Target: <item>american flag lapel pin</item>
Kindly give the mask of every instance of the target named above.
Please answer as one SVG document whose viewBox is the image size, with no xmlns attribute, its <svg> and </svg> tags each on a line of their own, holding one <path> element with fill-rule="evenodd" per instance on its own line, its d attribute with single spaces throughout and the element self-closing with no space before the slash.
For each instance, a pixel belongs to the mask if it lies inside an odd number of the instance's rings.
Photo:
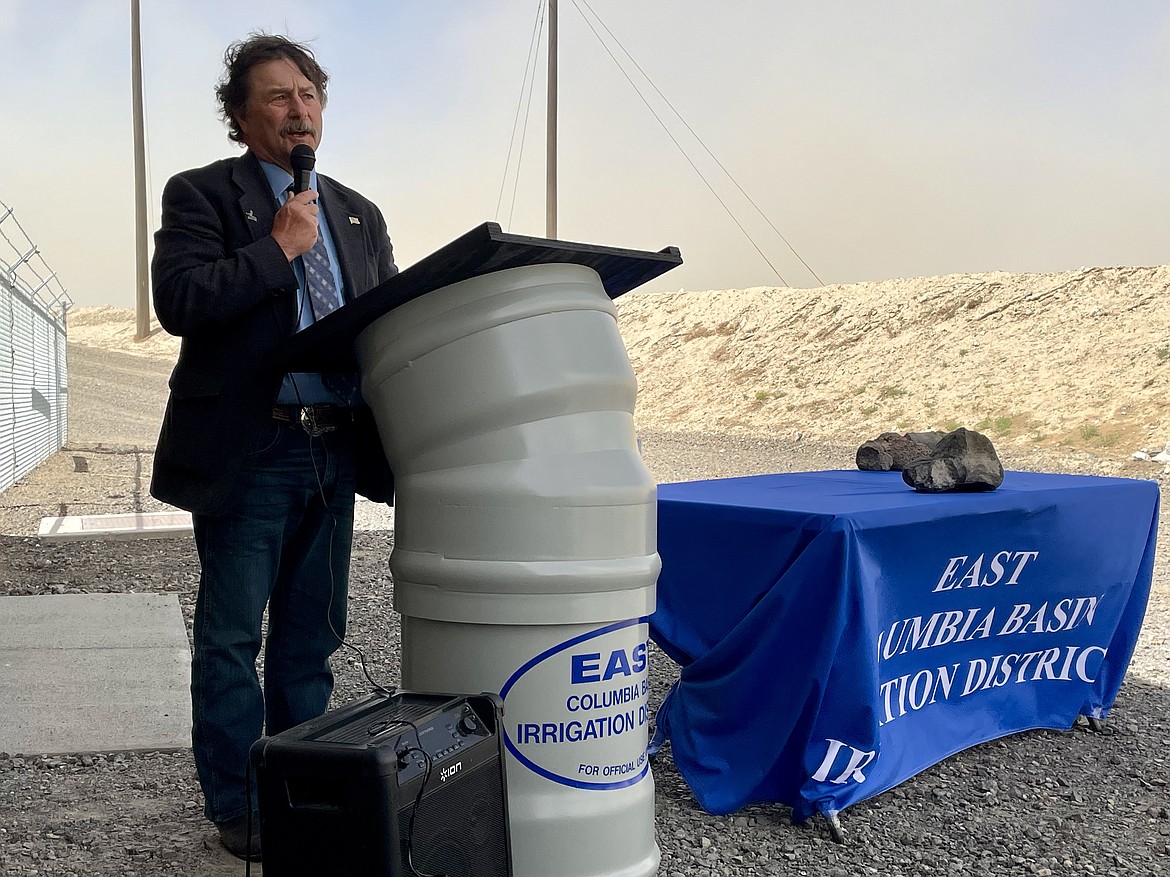
<svg viewBox="0 0 1170 877">
<path fill-rule="evenodd" d="M 350 225 L 360 225 L 361 221 L 360 217 L 352 215 L 348 217 Z"/>
</svg>

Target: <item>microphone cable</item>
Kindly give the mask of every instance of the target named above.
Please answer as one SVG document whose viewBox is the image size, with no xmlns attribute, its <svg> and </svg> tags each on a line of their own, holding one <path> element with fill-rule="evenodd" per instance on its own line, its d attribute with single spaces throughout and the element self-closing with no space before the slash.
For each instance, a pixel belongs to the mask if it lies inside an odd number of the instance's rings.
<svg viewBox="0 0 1170 877">
<path fill-rule="evenodd" d="M 314 450 L 313 439 L 321 437 L 312 435 L 302 429 L 308 442 L 310 459 L 317 489 L 316 494 L 331 522 L 327 550 L 327 565 L 329 572 L 329 598 L 326 608 L 326 622 L 338 644 L 356 653 L 362 673 L 374 692 L 389 697 L 397 690 L 395 686 L 386 687 L 375 681 L 369 670 L 364 651 L 346 640 L 337 630 L 332 615 L 336 592 L 336 580 L 334 568 L 334 540 L 339 522 L 326 497 L 323 475 Z M 408 864 L 412 858 L 414 819 L 431 772 L 432 760 L 422 747 L 417 726 L 406 720 L 396 720 L 401 724 L 409 725 L 414 729 L 416 746 L 398 753 L 399 757 L 414 751 L 420 752 L 425 759 L 424 775 L 410 819 L 407 842 Z M 245 799 L 248 805 L 246 822 L 245 877 L 251 876 L 251 848 L 253 815 L 252 798 L 252 765 L 250 757 L 245 764 Z M 296 316 L 296 326 L 300 326 L 308 299 L 308 290 L 301 288 Z M 288 377 L 300 408 L 306 408 L 294 373 L 288 372 Z M 330 451 L 323 440 L 318 444 L 324 458 L 324 469 L 328 468 Z M 448 877 L 444 874 L 426 874 L 416 871 L 418 877 Z M 272 303 L 274 316 L 279 320 L 275 299 Z M 352 550 L 352 525 L 351 521 L 351 554 Z"/>
<path fill-rule="evenodd" d="M 413 730 L 416 745 L 403 747 L 396 749 L 399 767 L 404 766 L 405 757 L 414 752 L 421 753 L 424 761 L 424 773 L 412 807 L 408 822 L 406 842 L 406 856 L 408 868 L 418 877 L 449 877 L 445 872 L 423 872 L 414 864 L 413 847 L 416 819 L 426 787 L 432 773 L 433 761 L 430 755 L 422 748 L 418 726 L 408 719 L 397 719 L 395 723 L 407 725 Z"/>
<path fill-rule="evenodd" d="M 341 646 L 356 653 L 363 676 L 376 693 L 390 695 L 395 689 L 394 685 L 388 688 L 375 681 L 369 671 L 365 654 L 362 649 L 348 642 L 337 630 L 334 624 L 332 615 L 336 591 L 336 581 L 333 563 L 334 557 L 334 540 L 339 522 L 328 502 L 325 491 L 322 472 L 318 465 L 316 455 L 313 451 L 313 440 L 321 436 L 312 436 L 306 433 L 317 490 L 317 495 L 330 519 L 330 528 L 327 551 L 327 564 L 329 572 L 330 593 L 326 611 L 326 618 L 330 631 Z M 289 376 L 300 407 L 305 407 L 294 375 Z M 324 469 L 328 467 L 329 451 L 324 441 L 320 441 L 319 446 L 324 456 Z M 351 555 L 352 551 L 352 532 L 351 534 Z"/>
<path fill-rule="evenodd" d="M 327 562 L 329 573 L 330 594 L 326 610 L 326 618 L 330 631 L 341 646 L 356 653 L 363 676 L 376 693 L 390 695 L 395 689 L 394 685 L 388 688 L 375 681 L 369 671 L 365 654 L 360 648 L 350 643 L 337 631 L 332 618 L 333 606 L 336 593 L 336 583 L 333 564 L 334 538 L 339 523 L 326 498 L 322 473 L 318 466 L 316 456 L 313 452 L 313 437 L 306 432 L 317 489 L 317 495 L 329 516 L 331 523 L 327 554 Z M 304 318 L 305 310 L 309 297 L 308 288 L 301 288 L 298 305 L 296 324 L 299 328 Z M 306 408 L 294 373 L 289 372 L 288 377 L 300 408 Z M 325 456 L 324 467 L 328 467 L 329 451 L 322 440 L 320 447 Z M 351 553 L 352 551 L 352 523 L 351 525 Z"/>
</svg>

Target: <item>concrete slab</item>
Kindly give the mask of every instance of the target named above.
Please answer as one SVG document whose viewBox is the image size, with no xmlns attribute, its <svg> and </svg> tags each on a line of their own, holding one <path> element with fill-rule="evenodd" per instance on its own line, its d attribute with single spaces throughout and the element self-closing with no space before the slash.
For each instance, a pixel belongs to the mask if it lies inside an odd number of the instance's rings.
<svg viewBox="0 0 1170 877">
<path fill-rule="evenodd" d="M 0 597 L 0 751 L 30 755 L 137 750 L 174 750 L 190 746 L 189 643 L 177 596 L 153 594 L 92 594 Z"/>
<path fill-rule="evenodd" d="M 169 538 L 192 535 L 191 513 L 177 510 L 133 513 L 47 517 L 41 519 L 38 535 L 45 542 L 64 542 L 91 539 L 108 539 Z M 357 532 L 394 530 L 394 511 L 392 507 L 360 498 L 355 503 L 354 527 Z"/>
</svg>

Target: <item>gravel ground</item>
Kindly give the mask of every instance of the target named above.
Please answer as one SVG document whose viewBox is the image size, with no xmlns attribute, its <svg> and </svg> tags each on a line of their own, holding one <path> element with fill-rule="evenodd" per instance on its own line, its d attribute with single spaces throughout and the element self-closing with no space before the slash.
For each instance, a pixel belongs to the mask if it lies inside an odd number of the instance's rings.
<svg viewBox="0 0 1170 877">
<path fill-rule="evenodd" d="M 1170 873 L 1170 645 L 1170 572 L 1164 555 L 1156 563 L 1154 592 L 1137 652 L 1112 714 L 1099 734 L 1078 723 L 1071 731 L 1022 733 L 967 750 L 842 814 L 847 843 L 834 843 L 823 819 L 794 826 L 784 806 L 754 806 L 728 816 L 712 816 L 698 807 L 666 751 L 652 765 L 657 786 L 657 822 L 663 877 L 735 875 L 929 875 L 969 873 L 995 875 L 1161 875 Z M 0 537 L 0 595 L 145 591 L 175 593 L 190 625 L 198 565 L 190 539 L 42 544 L 32 537 L 39 515 L 152 508 L 144 486 L 166 373 L 143 370 L 140 359 L 71 347 L 71 444 L 19 485 L 0 495 L 0 532 L 16 534 Z M 222 851 L 201 815 L 201 798 L 188 749 L 177 752 L 120 752 L 41 757 L 0 754 L 0 875 L 223 875 L 244 873 L 244 865 Z M 852 466 L 853 448 L 772 438 L 647 432 L 641 436 L 647 465 L 660 481 Z M 393 537 L 387 532 L 365 532 L 356 536 L 350 603 L 350 643 L 364 654 L 369 675 L 390 685 L 398 679 L 398 640 L 386 563 Z M 1003 457 L 1008 468 L 1158 477 L 1162 467 L 1071 453 Z M 369 691 L 356 652 L 342 650 L 336 659 L 338 704 Z M 655 707 L 676 675 L 670 660 L 652 651 L 652 701 Z M 99 413 L 82 400 L 85 387 L 105 388 Z M 132 388 L 119 384 L 132 373 Z"/>
</svg>

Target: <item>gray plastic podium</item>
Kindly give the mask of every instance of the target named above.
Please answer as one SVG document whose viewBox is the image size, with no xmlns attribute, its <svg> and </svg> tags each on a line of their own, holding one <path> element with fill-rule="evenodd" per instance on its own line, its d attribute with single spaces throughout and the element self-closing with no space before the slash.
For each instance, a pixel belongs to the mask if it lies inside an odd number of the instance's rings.
<svg viewBox="0 0 1170 877">
<path fill-rule="evenodd" d="M 295 336 L 283 351 L 282 366 L 293 371 L 360 367 L 363 396 L 372 409 L 396 482 L 395 540 L 390 560 L 396 610 L 401 617 L 402 685 L 415 691 L 498 692 L 504 699 L 506 766 L 514 868 L 516 877 L 645 877 L 658 870 L 659 854 L 654 835 L 654 784 L 647 759 L 648 617 L 654 611 L 659 562 L 656 539 L 656 485 L 639 455 L 633 421 L 636 380 L 617 326 L 614 298 L 682 263 L 677 248 L 653 253 L 509 235 L 491 223 L 480 226 Z"/>
</svg>

